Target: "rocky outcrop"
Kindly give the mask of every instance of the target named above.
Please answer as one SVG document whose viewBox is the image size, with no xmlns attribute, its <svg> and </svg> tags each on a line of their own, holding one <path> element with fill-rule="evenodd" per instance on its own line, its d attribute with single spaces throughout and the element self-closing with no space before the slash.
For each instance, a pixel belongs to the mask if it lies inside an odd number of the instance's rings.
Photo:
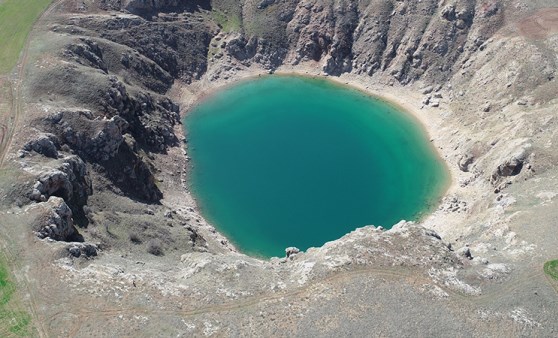
<svg viewBox="0 0 558 338">
<path fill-rule="evenodd" d="M 50 196 L 54 196 L 62 198 L 75 208 L 80 208 L 87 203 L 87 198 L 92 192 L 91 184 L 85 164 L 78 156 L 73 155 L 63 158 L 61 164 L 58 168 L 47 171 L 40 174 L 29 196 L 31 200 L 43 202 L 49 200 Z"/>
<path fill-rule="evenodd" d="M 353 42 L 354 32 L 358 24 L 358 6 L 353 2 L 343 2 L 335 6 L 331 3 L 314 1 L 304 1 L 299 3 L 293 18 L 286 28 L 292 48 L 296 53 L 289 62 L 295 64 L 306 60 L 323 61 L 323 68 L 326 73 L 336 75 L 352 70 Z"/>
<path fill-rule="evenodd" d="M 135 14 L 148 16 L 149 15 L 153 15 L 161 11 L 172 11 L 176 12 L 185 11 L 191 11 L 198 8 L 211 9 L 210 1 L 206 0 L 185 1 L 177 0 L 125 0 L 123 1 L 118 1 L 121 3 L 120 7 Z"/>
<path fill-rule="evenodd" d="M 129 133 L 145 146 L 154 151 L 163 151 L 169 146 L 175 145 L 179 142 L 174 133 L 173 126 L 180 122 L 179 111 L 179 106 L 167 98 L 141 91 L 133 95 L 129 94 L 125 85 L 115 77 L 111 76 L 108 82 L 110 86 L 100 100 L 101 107 L 105 109 L 105 115 L 95 114 L 91 110 L 61 111 L 47 117 L 42 123 L 45 129 L 58 136 L 62 143 L 68 145 L 83 157 L 95 161 L 106 161 L 114 156 L 123 140 L 123 134 Z"/>
<path fill-rule="evenodd" d="M 126 16 L 95 18 L 82 18 L 72 22 L 78 28 L 82 28 L 92 31 L 102 31 L 102 38 L 118 45 L 121 50 L 128 52 L 133 51 L 153 62 L 165 72 L 176 79 L 180 79 L 188 83 L 201 77 L 207 68 L 207 57 L 211 35 L 206 25 L 194 24 L 181 15 L 161 17 L 160 22 L 157 16 L 152 17 L 149 13 L 149 21 L 138 17 Z M 181 6 L 187 7 L 196 5 L 188 2 Z M 177 13 L 185 11 L 178 8 Z M 114 66 L 107 64 L 109 69 Z M 127 34 L 122 34 L 123 30 Z"/>
<path fill-rule="evenodd" d="M 498 182 L 500 178 L 505 177 L 515 176 L 519 174 L 522 170 L 532 151 L 532 145 L 528 142 L 524 142 L 520 140 L 516 140 L 515 142 L 511 142 L 505 155 L 504 155 L 498 160 L 499 164 L 493 173 L 490 180 L 494 183 Z M 519 144 L 516 146 L 514 145 Z"/>
<path fill-rule="evenodd" d="M 81 38 L 79 43 L 73 44 L 68 47 L 66 57 L 72 58 L 77 62 L 84 65 L 98 69 L 102 70 L 104 73 L 108 73 L 108 68 L 103 58 L 103 53 L 101 49 L 97 43 L 91 39 L 87 38 Z"/>
<path fill-rule="evenodd" d="M 166 93 L 170 89 L 175 79 L 167 72 L 161 68 L 158 64 L 134 50 L 113 42 L 102 39 L 88 37 L 86 38 L 79 38 L 67 46 L 67 49 L 62 53 L 63 57 L 84 66 L 100 70 L 105 74 L 116 74 L 126 79 L 129 84 L 137 85 L 160 94 Z"/>
<path fill-rule="evenodd" d="M 138 154 L 139 150 L 133 138 L 127 137 L 118 150 L 118 152 L 112 160 L 101 162 L 104 173 L 121 192 L 134 199 L 150 203 L 158 202 L 163 196 L 155 181 L 151 167 L 144 156 Z"/>
<path fill-rule="evenodd" d="M 93 119 L 91 112 L 77 111 L 66 111 L 60 113 L 60 118 L 58 123 L 53 128 L 56 133 L 60 135 L 62 142 L 68 145 L 84 157 L 96 161 L 104 161 L 108 160 L 114 156 L 123 140 L 123 133 L 128 129 L 128 123 L 123 118 L 116 116 L 109 119 Z"/>
<path fill-rule="evenodd" d="M 458 164 L 459 169 L 464 172 L 469 172 L 469 170 L 472 164 L 474 163 L 475 159 L 474 155 L 470 153 L 466 153 L 459 159 Z"/>
<path fill-rule="evenodd" d="M 63 199 L 59 197 L 52 196 L 47 201 L 39 203 L 34 207 L 39 209 L 38 215 L 33 225 L 33 229 L 39 238 L 49 238 L 58 241 L 72 241 L 77 240 L 81 237 L 74 226 L 72 216 L 72 212 L 69 206 L 65 203 Z"/>
<path fill-rule="evenodd" d="M 165 97 L 157 97 L 149 93 L 141 92 L 134 96 L 128 94 L 126 86 L 115 77 L 110 78 L 111 85 L 106 94 L 103 103 L 106 110 L 113 114 L 117 114 L 126 119 L 129 125 L 130 133 L 140 142 L 156 151 L 163 151 L 169 146 L 178 144 L 178 140 L 174 134 L 173 126 L 180 122 L 179 106 L 169 99 Z"/>
<path fill-rule="evenodd" d="M 301 251 L 298 248 L 294 247 L 289 247 L 285 249 L 286 257 L 288 258 L 299 253 Z"/>
<path fill-rule="evenodd" d="M 248 39 L 242 35 L 239 35 L 231 39 L 227 42 L 225 50 L 232 56 L 238 60 L 243 61 L 254 57 L 258 46 L 258 41 L 257 37 L 252 37 Z"/>
<path fill-rule="evenodd" d="M 249 29 L 241 32 L 241 36 L 234 38 L 226 49 L 229 55 L 244 64 L 255 62 L 269 67 L 267 55 L 274 52 L 275 58 L 274 67 L 284 64 L 296 64 L 306 61 L 319 61 L 325 73 L 336 75 L 349 72 L 370 75 L 380 74 L 406 84 L 426 77 L 430 83 L 446 80 L 454 73 L 454 67 L 461 57 L 476 52 L 501 23 L 503 15 L 498 2 L 494 2 L 487 11 L 487 6 L 468 1 L 452 1 L 440 2 L 432 0 L 418 2 L 396 1 L 377 1 L 357 4 L 353 1 L 330 1 L 305 0 L 301 1 L 267 1 L 243 4 L 243 20 L 250 21 Z M 265 40 L 270 45 L 261 49 L 261 40 Z M 266 22 L 257 20 L 265 13 Z"/>
<path fill-rule="evenodd" d="M 26 143 L 23 148 L 24 152 L 29 152 L 33 151 L 47 157 L 54 158 L 58 158 L 59 141 L 55 135 L 48 133 L 42 133 L 36 138 Z"/>
<path fill-rule="evenodd" d="M 90 140 L 90 144 L 84 148 L 95 159 L 106 161 L 114 156 L 123 141 L 123 132 L 128 128 L 128 124 L 125 120 L 118 116 L 116 116 L 102 122 L 105 122 L 101 130 L 96 133 Z"/>
<path fill-rule="evenodd" d="M 98 252 L 98 248 L 97 245 L 92 244 L 88 243 L 72 243 L 72 244 L 66 247 L 67 252 L 73 257 L 77 258 L 81 257 L 85 257 L 87 258 L 97 256 Z"/>
</svg>

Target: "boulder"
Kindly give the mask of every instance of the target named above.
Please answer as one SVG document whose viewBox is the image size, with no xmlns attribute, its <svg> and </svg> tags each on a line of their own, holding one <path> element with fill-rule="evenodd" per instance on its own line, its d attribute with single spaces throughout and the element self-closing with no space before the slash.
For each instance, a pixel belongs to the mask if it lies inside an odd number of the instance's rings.
<svg viewBox="0 0 558 338">
<path fill-rule="evenodd" d="M 121 144 L 124 140 L 122 134 L 128 127 L 128 122 L 119 116 L 115 116 L 110 119 L 105 121 L 104 125 L 100 131 L 96 133 L 86 145 L 85 151 L 95 159 L 99 160 L 106 161 L 113 157 L 117 152 Z"/>
<path fill-rule="evenodd" d="M 96 245 L 88 243 L 71 243 L 73 244 L 69 245 L 66 249 L 71 256 L 78 258 L 82 256 L 89 257 L 97 256 L 98 252 L 98 249 Z"/>
<path fill-rule="evenodd" d="M 63 141 L 73 148 L 79 151 L 80 154 L 98 161 L 106 161 L 112 158 L 117 152 L 124 139 L 122 134 L 126 131 L 129 125 L 128 122 L 119 116 L 114 116 L 110 119 L 94 120 L 77 112 L 68 112 L 64 114 L 65 118 L 61 124 L 61 137 Z M 70 117 L 70 115 L 80 115 L 80 118 Z"/>
<path fill-rule="evenodd" d="M 421 89 L 421 93 L 427 95 L 425 94 L 429 94 L 433 91 L 433 87 L 431 86 L 427 86 Z"/>
<path fill-rule="evenodd" d="M 58 158 L 58 152 L 59 144 L 58 140 L 55 135 L 48 133 L 42 133 L 36 138 L 28 142 L 24 145 L 23 150 L 30 152 L 30 151 L 34 151 L 47 157 L 54 158 Z"/>
<path fill-rule="evenodd" d="M 33 229 L 39 238 L 49 238 L 58 241 L 66 241 L 75 239 L 79 237 L 79 234 L 74 226 L 72 216 L 72 212 L 69 206 L 65 203 L 63 199 L 59 197 L 51 196 L 48 201 L 39 203 L 35 208 L 39 208 L 38 216 L 33 224 Z"/>
<path fill-rule="evenodd" d="M 465 246 L 456 251 L 456 254 L 460 257 L 465 258 L 471 260 L 473 259 L 472 255 L 470 251 L 469 247 Z"/>
<path fill-rule="evenodd" d="M 52 196 L 57 196 L 62 198 L 72 204 L 79 205 L 84 205 L 87 198 L 92 192 L 91 182 L 90 182 L 85 164 L 78 156 L 73 155 L 64 158 L 62 164 L 56 169 L 51 169 L 40 174 L 29 196 L 31 200 L 42 202 L 46 201 Z"/>
<path fill-rule="evenodd" d="M 499 161 L 500 163 L 492 174 L 491 179 L 492 183 L 497 183 L 500 177 L 504 177 L 515 176 L 519 174 L 522 170 L 524 165 L 532 151 L 532 145 L 529 143 L 524 143 L 511 150 L 508 156 L 503 156 Z"/>
<path fill-rule="evenodd" d="M 286 255 L 287 259 L 288 258 L 299 253 L 301 251 L 298 248 L 294 247 L 289 247 L 285 249 Z"/>
<path fill-rule="evenodd" d="M 466 153 L 459 159 L 458 164 L 459 169 L 464 172 L 469 172 L 471 166 L 475 160 L 475 156 L 470 153 Z"/>
<path fill-rule="evenodd" d="M 275 0 L 263 0 L 259 3 L 258 8 L 259 9 L 264 9 L 269 6 L 275 3 Z"/>
</svg>

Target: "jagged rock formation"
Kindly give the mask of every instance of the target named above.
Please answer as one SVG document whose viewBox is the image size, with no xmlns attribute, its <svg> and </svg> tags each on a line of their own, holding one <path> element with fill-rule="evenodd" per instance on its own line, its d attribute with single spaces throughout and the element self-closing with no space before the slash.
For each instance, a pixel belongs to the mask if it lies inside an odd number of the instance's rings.
<svg viewBox="0 0 558 338">
<path fill-rule="evenodd" d="M 532 145 L 528 141 L 522 140 L 517 140 L 508 146 L 509 150 L 511 153 L 504 158 L 501 159 L 501 162 L 493 173 L 491 178 L 493 182 L 497 182 L 499 178 L 504 177 L 515 176 L 519 174 L 522 170 L 528 159 L 528 158 L 532 151 Z"/>
<path fill-rule="evenodd" d="M 97 256 L 98 252 L 98 248 L 96 245 L 88 243 L 73 243 L 66 248 L 69 254 L 74 257 L 78 258 L 82 256 L 82 255 L 86 257 L 92 257 Z"/>
<path fill-rule="evenodd" d="M 36 207 L 39 209 L 38 216 L 34 222 L 33 229 L 39 238 L 48 238 L 59 241 L 75 241 L 81 237 L 74 226 L 72 215 L 72 211 L 62 198 L 52 196 L 47 201 L 39 203 Z"/>
<path fill-rule="evenodd" d="M 32 200 L 43 202 L 49 200 L 50 196 L 55 196 L 59 197 L 77 209 L 81 209 L 87 202 L 87 198 L 92 192 L 91 184 L 85 164 L 79 156 L 68 156 L 60 160 L 60 166 L 56 169 L 44 172 L 38 178 L 34 185 L 29 197 Z"/>
<path fill-rule="evenodd" d="M 47 157 L 54 158 L 58 157 L 59 142 L 55 135 L 46 133 L 43 133 L 36 138 L 26 143 L 23 148 L 24 152 L 20 153 L 21 158 L 22 157 L 26 156 L 26 152 L 34 151 L 38 153 Z"/>
</svg>

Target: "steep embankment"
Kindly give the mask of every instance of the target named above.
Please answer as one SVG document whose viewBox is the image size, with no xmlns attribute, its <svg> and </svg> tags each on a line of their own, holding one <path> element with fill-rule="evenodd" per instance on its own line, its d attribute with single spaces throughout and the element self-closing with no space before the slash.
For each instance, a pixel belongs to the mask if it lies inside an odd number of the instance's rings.
<svg viewBox="0 0 558 338">
<path fill-rule="evenodd" d="M 558 193 L 555 115 L 557 54 L 556 21 L 546 2 L 472 1 L 303 1 L 139 1 L 64 1 L 40 25 L 31 46 L 23 95 L 25 116 L 19 123 L 6 168 L 17 181 L 2 183 L 4 238 L 18 239 L 20 260 L 27 263 L 15 273 L 28 276 L 36 326 L 53 335 L 125 334 L 158 335 L 185 334 L 283 334 L 314 335 L 372 333 L 379 335 L 443 335 L 453 331 L 469 335 L 548 335 L 557 329 L 554 320 L 558 306 L 553 282 L 545 277 L 541 264 L 558 255 L 553 237 Z M 317 249 L 266 262 L 238 254 L 198 213 L 185 183 L 187 160 L 180 124 L 180 112 L 204 92 L 243 77 L 272 71 L 334 76 L 338 80 L 380 94 L 411 110 L 423 123 L 453 174 L 454 182 L 440 208 L 418 225 L 403 223 L 387 232 L 366 227 Z"/>
</svg>

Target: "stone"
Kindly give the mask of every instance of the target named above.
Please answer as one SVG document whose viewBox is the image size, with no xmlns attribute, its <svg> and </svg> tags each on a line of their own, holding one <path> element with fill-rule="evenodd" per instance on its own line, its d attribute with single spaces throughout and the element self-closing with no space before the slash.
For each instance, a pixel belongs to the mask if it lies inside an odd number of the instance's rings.
<svg viewBox="0 0 558 338">
<path fill-rule="evenodd" d="M 512 151 L 510 155 L 502 158 L 500 163 L 494 172 L 491 177 L 491 182 L 496 183 L 500 177 L 504 177 L 515 176 L 519 174 L 522 170 L 525 163 L 532 150 L 532 145 L 529 143 L 524 143 Z"/>
<path fill-rule="evenodd" d="M 70 254 L 71 255 L 77 258 L 79 258 L 81 255 L 81 250 L 78 248 L 74 246 L 71 247 L 67 249 Z"/>
<path fill-rule="evenodd" d="M 468 153 L 466 153 L 459 159 L 458 164 L 459 169 L 464 172 L 469 172 L 471 166 L 475 160 L 475 158 L 472 154 Z"/>
<path fill-rule="evenodd" d="M 73 215 L 71 210 L 61 197 L 52 196 L 45 202 L 38 203 L 37 208 L 41 209 L 38 216 L 33 225 L 34 230 L 39 238 L 49 238 L 58 241 L 66 241 L 75 238 L 79 235 L 74 225 L 72 217 Z"/>
<path fill-rule="evenodd" d="M 427 105 L 431 104 L 430 103 L 431 98 L 429 95 L 423 98 L 425 99 L 422 100 L 422 104 Z"/>
<path fill-rule="evenodd" d="M 452 21 L 456 19 L 456 15 L 455 6 L 453 5 L 447 5 L 442 9 L 440 13 L 443 18 L 449 21 Z"/>
<path fill-rule="evenodd" d="M 287 259 L 288 258 L 299 253 L 301 251 L 298 248 L 294 247 L 289 247 L 285 249 L 286 255 Z"/>
<path fill-rule="evenodd" d="M 432 86 L 428 86 L 421 89 L 421 93 L 426 95 L 427 94 L 431 93 L 433 91 L 433 87 Z"/>
<path fill-rule="evenodd" d="M 57 169 L 51 169 L 40 174 L 31 191 L 28 197 L 32 200 L 40 202 L 48 200 L 50 196 L 54 195 L 63 198 L 68 204 L 80 207 L 86 204 L 87 198 L 92 192 L 92 186 L 90 181 L 85 163 L 77 156 L 74 155 L 65 157 L 60 165 Z"/>
<path fill-rule="evenodd" d="M 96 245 L 88 243 L 72 243 L 71 245 L 67 247 L 67 250 L 72 257 L 78 258 L 82 256 L 82 255 L 88 258 L 93 257 L 98 255 L 98 248 Z"/>
<path fill-rule="evenodd" d="M 473 259 L 471 252 L 469 247 L 465 246 L 456 251 L 456 254 L 461 257 L 464 258 L 471 260 Z"/>
<path fill-rule="evenodd" d="M 23 150 L 28 151 L 26 152 L 34 151 L 47 157 L 54 158 L 58 158 L 58 153 L 59 143 L 57 138 L 55 135 L 48 133 L 43 133 L 36 138 L 28 142 L 24 145 Z"/>
<path fill-rule="evenodd" d="M 263 0 L 259 3 L 258 8 L 259 9 L 264 9 L 270 5 L 274 4 L 275 2 L 275 0 Z"/>
</svg>

